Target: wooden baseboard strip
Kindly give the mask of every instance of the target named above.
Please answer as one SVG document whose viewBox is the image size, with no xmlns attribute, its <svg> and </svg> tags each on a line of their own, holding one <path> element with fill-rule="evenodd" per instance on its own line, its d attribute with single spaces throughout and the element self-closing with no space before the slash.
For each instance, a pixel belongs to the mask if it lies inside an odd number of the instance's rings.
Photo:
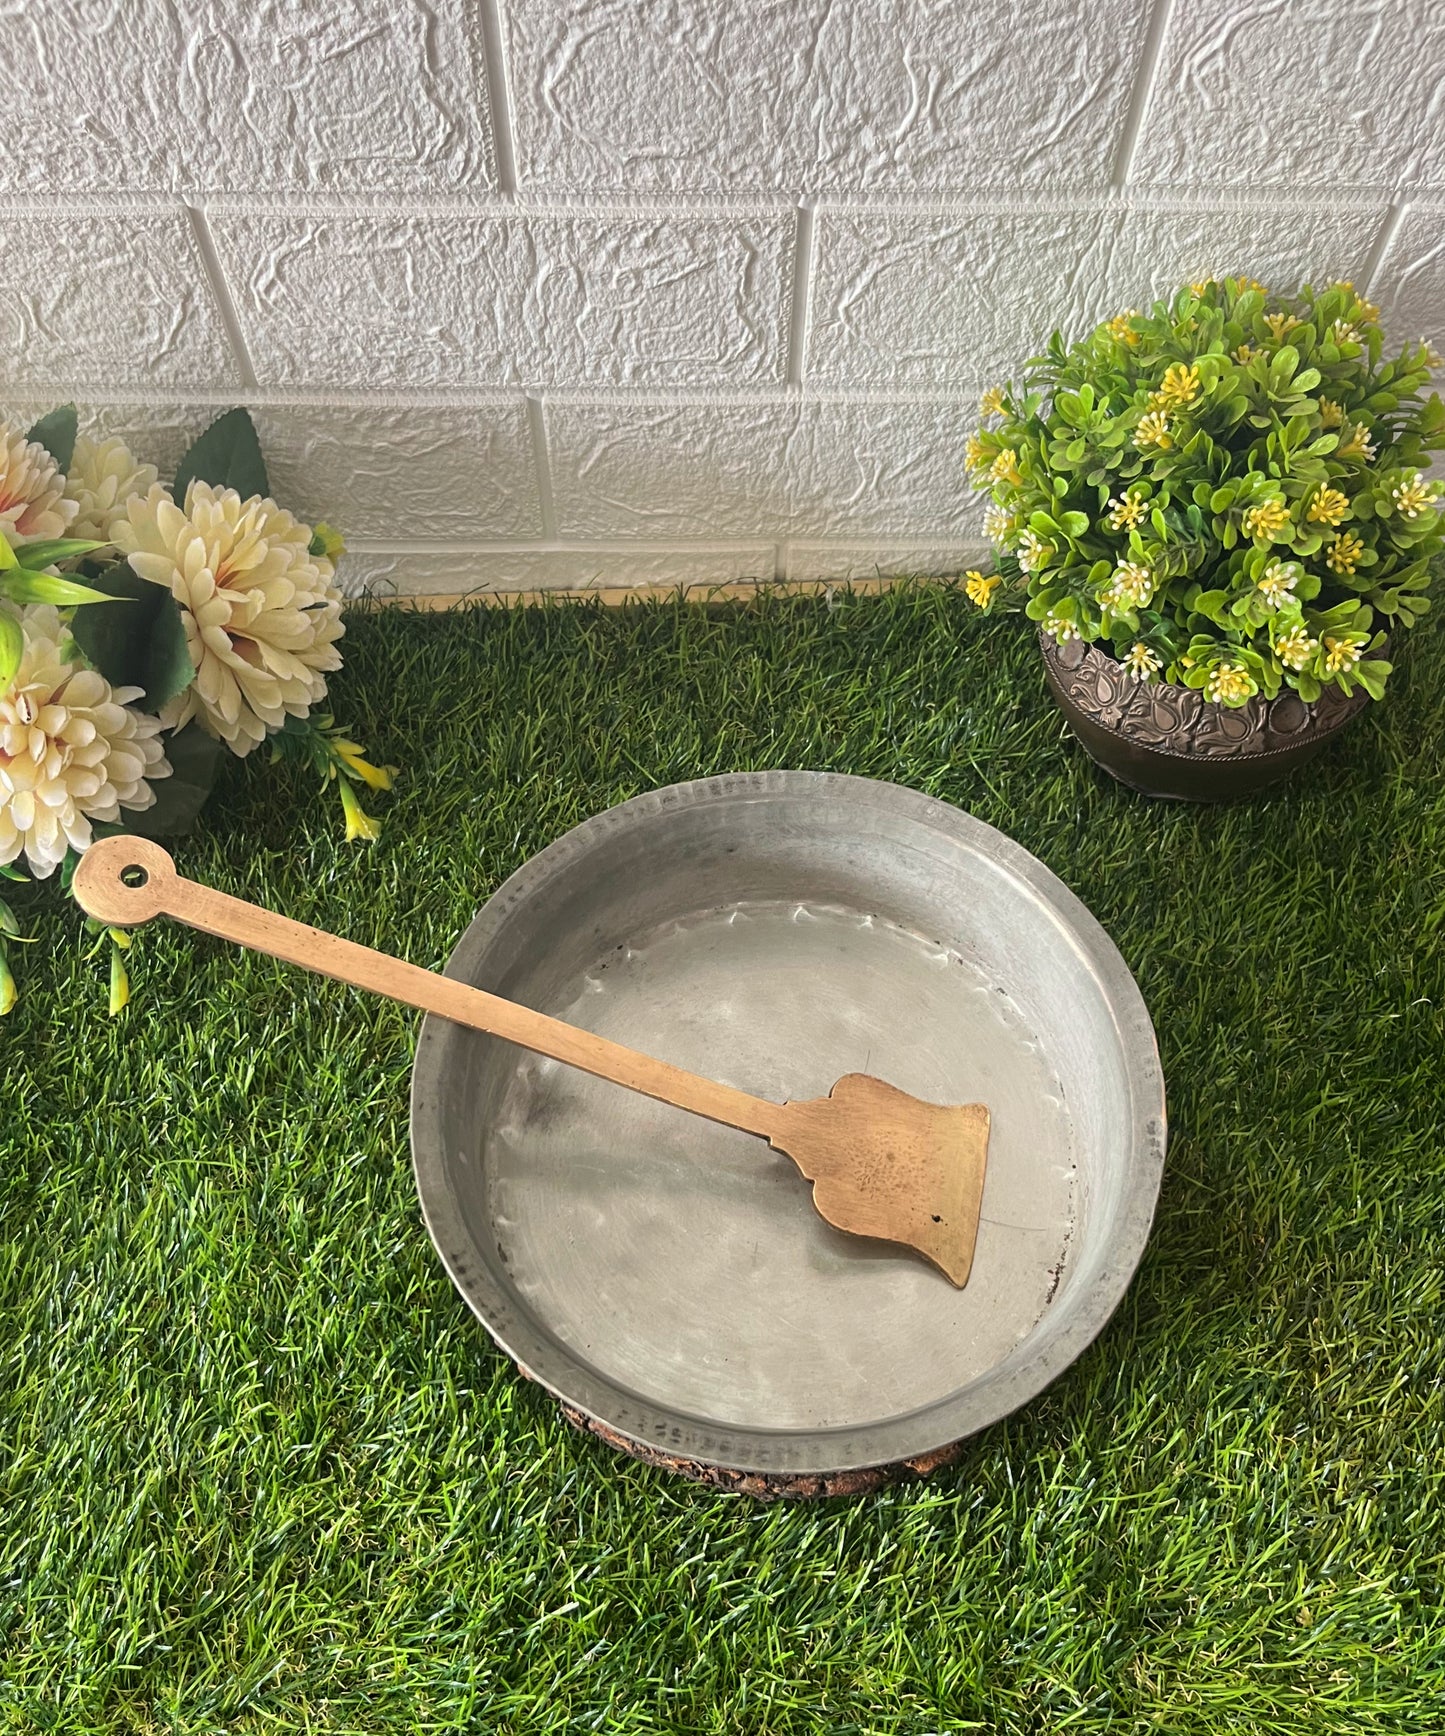
<svg viewBox="0 0 1445 1736">
<path fill-rule="evenodd" d="M 552 601 L 596 601 L 605 606 L 620 606 L 641 601 L 682 599 L 690 603 L 745 601 L 764 593 L 771 595 L 817 595 L 836 590 L 859 594 L 877 594 L 899 585 L 914 583 L 949 584 L 950 578 L 906 574 L 837 579 L 775 580 L 630 587 L 549 588 L 533 590 L 477 590 L 463 593 L 405 594 L 390 596 L 364 596 L 348 599 L 347 608 L 410 608 L 420 611 L 443 611 L 466 605 L 499 606 L 527 606 Z"/>
</svg>

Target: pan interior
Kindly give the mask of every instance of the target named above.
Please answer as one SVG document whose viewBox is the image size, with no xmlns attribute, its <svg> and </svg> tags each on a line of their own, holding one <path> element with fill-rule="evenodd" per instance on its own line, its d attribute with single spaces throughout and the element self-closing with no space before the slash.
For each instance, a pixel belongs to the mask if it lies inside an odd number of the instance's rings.
<svg viewBox="0 0 1445 1736">
<path fill-rule="evenodd" d="M 822 1096 L 845 1071 L 871 1072 L 929 1101 L 986 1101 L 994 1122 L 977 1254 L 969 1286 L 958 1292 L 913 1253 L 832 1230 L 811 1208 L 809 1188 L 790 1161 L 761 1141 L 517 1050 L 485 1148 L 491 1220 L 519 1297 L 574 1354 L 638 1397 L 731 1425 L 802 1429 L 853 1426 L 929 1406 L 998 1365 L 1041 1318 L 1064 1268 L 1075 1222 L 1073 1139 L 1058 1076 L 1002 985 L 989 982 L 957 952 L 874 913 L 801 900 L 738 905 L 672 918 L 592 961 L 557 1012 L 568 1020 L 768 1098 Z"/>
<path fill-rule="evenodd" d="M 720 1463 L 840 1469 L 929 1451 L 1010 1410 L 1066 1365 L 1106 1319 L 1134 1268 L 1157 1190 L 1163 1111 L 1148 1016 L 1107 937 L 1043 867 L 984 825 L 912 793 L 852 778 L 755 773 L 661 791 L 588 822 L 520 870 L 488 903 L 452 960 L 451 973 L 764 1098 L 822 1096 L 843 1072 L 867 1071 L 934 1102 L 985 1101 L 993 1119 L 975 1268 L 962 1292 L 910 1251 L 841 1234 L 820 1219 L 792 1162 L 756 1140 L 443 1021 L 429 1021 L 419 1050 L 414 1116 L 418 1179 L 429 1223 L 456 1282 L 505 1347 L 558 1394 L 634 1439 Z"/>
</svg>

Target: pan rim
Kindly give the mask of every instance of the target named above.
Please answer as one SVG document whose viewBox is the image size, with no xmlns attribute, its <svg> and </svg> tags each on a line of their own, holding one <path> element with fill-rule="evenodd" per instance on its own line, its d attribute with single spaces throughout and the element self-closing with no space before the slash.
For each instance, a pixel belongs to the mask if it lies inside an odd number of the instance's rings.
<svg viewBox="0 0 1445 1736">
<path fill-rule="evenodd" d="M 979 850 L 1045 902 L 1088 961 L 1112 1015 L 1128 1091 L 1129 1149 L 1109 1256 L 1058 1329 L 1016 1360 L 1012 1358 L 931 1405 L 869 1422 L 803 1429 L 709 1422 L 634 1393 L 579 1358 L 511 1297 L 480 1256 L 476 1228 L 458 1210 L 446 1173 L 442 1102 L 447 1046 L 461 1031 L 432 1014 L 423 1019 L 413 1065 L 410 1124 L 413 1173 L 424 1222 L 451 1281 L 501 1350 L 555 1398 L 652 1453 L 758 1476 L 829 1476 L 927 1458 L 990 1426 L 1036 1397 L 1083 1354 L 1118 1308 L 1144 1254 L 1156 1209 L 1168 1141 L 1164 1083 L 1154 1029 L 1140 989 L 1113 940 L 1079 898 L 1029 850 L 967 811 L 908 787 L 842 773 L 777 770 L 726 774 L 678 783 L 640 794 L 578 824 L 523 863 L 485 902 L 459 940 L 444 974 L 463 980 L 517 905 L 619 828 L 646 827 L 659 813 L 721 801 L 840 798 L 919 820 L 966 848 Z"/>
</svg>

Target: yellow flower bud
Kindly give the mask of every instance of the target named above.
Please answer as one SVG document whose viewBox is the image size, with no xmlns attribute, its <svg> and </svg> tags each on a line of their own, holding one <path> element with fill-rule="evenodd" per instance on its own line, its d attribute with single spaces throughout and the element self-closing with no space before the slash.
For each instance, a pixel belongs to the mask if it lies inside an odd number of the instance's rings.
<svg viewBox="0 0 1445 1736">
<path fill-rule="evenodd" d="M 332 743 L 333 751 L 347 769 L 372 789 L 387 790 L 392 787 L 397 767 L 377 767 L 364 759 L 361 745 L 344 738 L 335 738 Z"/>
<path fill-rule="evenodd" d="M 345 553 L 345 545 L 339 533 L 332 527 L 323 521 L 316 524 L 313 528 L 313 532 L 308 551 L 313 556 L 323 556 L 333 562 Z"/>
<path fill-rule="evenodd" d="M 109 1015 L 114 1017 L 124 1010 L 130 1000 L 130 985 L 121 948 L 112 942 L 110 964 L 109 989 Z"/>
<path fill-rule="evenodd" d="M 339 781 L 340 792 L 346 823 L 345 837 L 347 842 L 360 840 L 371 842 L 380 837 L 380 823 L 364 812 L 357 796 L 349 781 L 343 776 Z"/>
</svg>

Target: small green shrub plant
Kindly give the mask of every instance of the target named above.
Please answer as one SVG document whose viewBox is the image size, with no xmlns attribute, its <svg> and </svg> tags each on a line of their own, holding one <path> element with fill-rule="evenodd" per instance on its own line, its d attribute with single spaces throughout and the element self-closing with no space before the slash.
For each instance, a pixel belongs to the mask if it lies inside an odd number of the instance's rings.
<svg viewBox="0 0 1445 1736">
<path fill-rule="evenodd" d="M 983 395 L 983 426 L 965 444 L 970 480 L 993 497 L 985 526 L 996 551 L 994 571 L 967 574 L 968 596 L 988 612 L 1018 606 L 1060 644 L 1076 638 L 1098 646 L 1142 681 L 1164 680 L 1201 690 L 1207 700 L 1234 707 L 1287 686 L 1312 702 L 1329 686 L 1381 697 L 1392 666 L 1380 652 L 1428 610 L 1430 581 L 1445 557 L 1444 483 L 1425 477 L 1429 452 L 1445 447 L 1445 405 L 1427 387 L 1438 357 L 1422 342 L 1386 359 L 1377 310 L 1346 283 L 1279 296 L 1247 278 L 1192 283 L 1145 314 L 1129 309 L 1070 346 L 1056 331 L 1045 354 L 1028 361 L 1020 390 L 1010 384 Z"/>
</svg>

